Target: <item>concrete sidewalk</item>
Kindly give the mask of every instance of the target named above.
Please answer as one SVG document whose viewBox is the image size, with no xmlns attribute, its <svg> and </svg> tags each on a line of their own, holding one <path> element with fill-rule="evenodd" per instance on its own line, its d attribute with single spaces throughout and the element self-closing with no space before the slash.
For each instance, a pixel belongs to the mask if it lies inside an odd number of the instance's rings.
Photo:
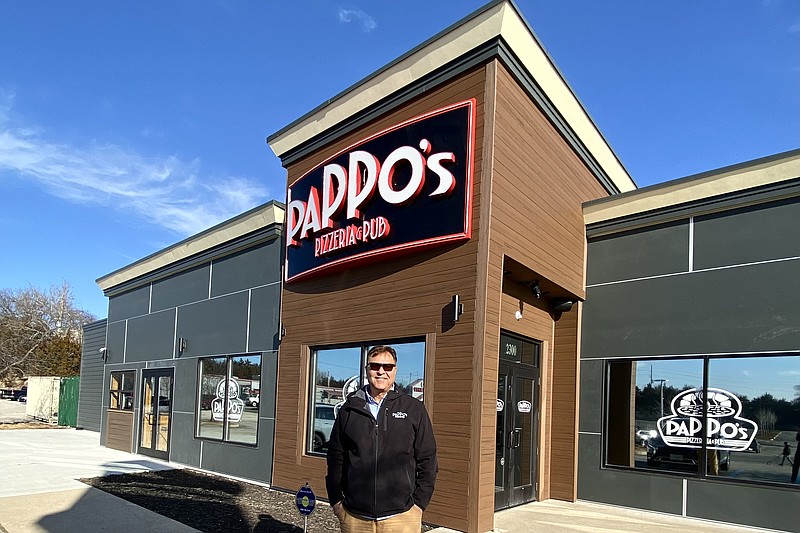
<svg viewBox="0 0 800 533">
<path fill-rule="evenodd" d="M 99 433 L 69 429 L 0 430 L 0 533 L 43 533 L 118 532 L 122 531 L 156 533 L 172 532 L 187 533 L 197 531 L 182 524 L 77 481 L 81 478 L 133 472 L 174 468 L 166 463 L 99 446 Z"/>
<path fill-rule="evenodd" d="M 180 466 L 101 447 L 98 433 L 68 429 L 38 429 L 34 430 L 0 430 L 0 533 L 83 533 L 87 532 L 188 533 L 196 530 L 77 481 L 80 478 L 122 473 L 173 468 Z M 740 527 L 585 502 L 570 503 L 549 500 L 529 504 L 495 513 L 495 529 L 496 533 L 622 532 L 675 533 L 689 531 L 696 533 L 743 533 L 767 530 Z M 435 533 L 448 533 L 454 530 L 436 528 Z"/>
</svg>

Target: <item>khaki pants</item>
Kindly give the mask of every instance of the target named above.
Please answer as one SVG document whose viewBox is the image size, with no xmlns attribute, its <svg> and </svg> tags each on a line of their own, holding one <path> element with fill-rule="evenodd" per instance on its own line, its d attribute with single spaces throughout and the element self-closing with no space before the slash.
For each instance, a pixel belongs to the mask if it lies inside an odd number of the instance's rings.
<svg viewBox="0 0 800 533">
<path fill-rule="evenodd" d="M 340 520 L 340 524 L 342 533 L 420 533 L 421 529 L 422 512 L 418 507 L 414 506 L 409 510 L 393 517 L 382 520 L 369 520 L 358 517 L 351 514 L 345 510 L 344 520 Z"/>
</svg>

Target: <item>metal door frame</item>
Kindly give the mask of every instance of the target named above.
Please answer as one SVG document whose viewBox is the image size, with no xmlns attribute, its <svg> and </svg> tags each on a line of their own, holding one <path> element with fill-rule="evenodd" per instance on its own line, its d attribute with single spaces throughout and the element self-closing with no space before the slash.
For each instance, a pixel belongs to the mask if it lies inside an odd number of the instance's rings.
<svg viewBox="0 0 800 533">
<path fill-rule="evenodd" d="M 143 369 L 141 376 L 141 400 L 140 402 L 138 431 L 136 443 L 137 454 L 138 453 L 162 459 L 168 460 L 171 440 L 171 435 L 173 424 L 172 408 L 174 397 L 174 368 L 170 368 Z M 163 377 L 169 377 L 170 381 L 170 401 L 168 415 L 169 426 L 167 432 L 167 445 L 165 451 L 160 451 L 156 449 L 156 443 L 158 431 L 152 431 L 151 437 L 150 448 L 142 446 L 142 437 L 146 422 L 144 418 L 148 415 L 152 416 L 160 416 L 158 392 L 158 387 L 153 388 L 153 395 L 151 398 L 151 409 L 149 413 L 145 412 L 145 393 L 147 380 L 150 378 L 160 378 Z"/>
<path fill-rule="evenodd" d="M 538 493 L 538 459 L 539 401 L 540 375 L 538 366 L 500 359 L 498 371 L 498 390 L 503 375 L 507 377 L 502 418 L 503 428 L 497 427 L 496 442 L 502 438 L 502 449 L 503 487 L 495 486 L 495 511 L 537 500 Z M 510 449 L 520 447 L 521 443 L 517 440 L 515 445 L 514 439 L 520 432 L 515 428 L 514 419 L 519 401 L 527 398 L 518 397 L 519 392 L 514 385 L 517 379 L 531 380 L 532 388 L 531 408 L 532 418 L 532 427 L 528 438 L 531 452 L 530 463 L 530 484 L 513 486 L 516 465 Z M 523 342 L 541 345 L 539 342 L 503 332 L 504 335 L 512 337 Z M 495 468 L 499 467 L 496 462 Z"/>
</svg>

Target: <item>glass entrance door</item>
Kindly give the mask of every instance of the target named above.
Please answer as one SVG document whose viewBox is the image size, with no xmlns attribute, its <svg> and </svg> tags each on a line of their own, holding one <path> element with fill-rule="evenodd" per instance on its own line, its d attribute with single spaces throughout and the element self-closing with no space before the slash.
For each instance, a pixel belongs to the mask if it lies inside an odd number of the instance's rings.
<svg viewBox="0 0 800 533">
<path fill-rule="evenodd" d="M 539 344 L 503 334 L 501 338 L 501 351 L 516 352 L 513 359 L 521 359 L 524 353 L 536 355 L 530 362 L 512 361 L 509 353 L 501 354 L 498 377 L 495 480 L 495 509 L 501 509 L 536 500 L 537 429 L 538 413 L 537 393 L 538 369 L 538 350 Z M 510 346 L 515 346 L 517 350 L 513 350 Z"/>
<path fill-rule="evenodd" d="M 169 439 L 171 423 L 171 414 L 173 387 L 173 369 L 160 369 L 156 370 L 142 370 L 142 402 L 138 452 L 144 454 L 167 460 L 169 456 Z"/>
</svg>

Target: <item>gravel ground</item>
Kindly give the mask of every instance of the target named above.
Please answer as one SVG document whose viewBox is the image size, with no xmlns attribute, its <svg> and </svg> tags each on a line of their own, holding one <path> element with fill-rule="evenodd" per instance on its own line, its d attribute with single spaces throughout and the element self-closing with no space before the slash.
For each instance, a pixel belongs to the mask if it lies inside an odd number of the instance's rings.
<svg viewBox="0 0 800 533">
<path fill-rule="evenodd" d="M 257 485 L 185 469 L 168 470 L 115 475 L 79 480 L 87 484 L 199 530 L 208 533 L 303 533 L 303 518 L 297 510 L 294 495 Z M 308 533 L 340 532 L 338 521 L 328 505 L 318 502 L 314 511 L 308 518 Z M 432 527 L 424 525 L 422 531 L 429 531 Z"/>
</svg>

